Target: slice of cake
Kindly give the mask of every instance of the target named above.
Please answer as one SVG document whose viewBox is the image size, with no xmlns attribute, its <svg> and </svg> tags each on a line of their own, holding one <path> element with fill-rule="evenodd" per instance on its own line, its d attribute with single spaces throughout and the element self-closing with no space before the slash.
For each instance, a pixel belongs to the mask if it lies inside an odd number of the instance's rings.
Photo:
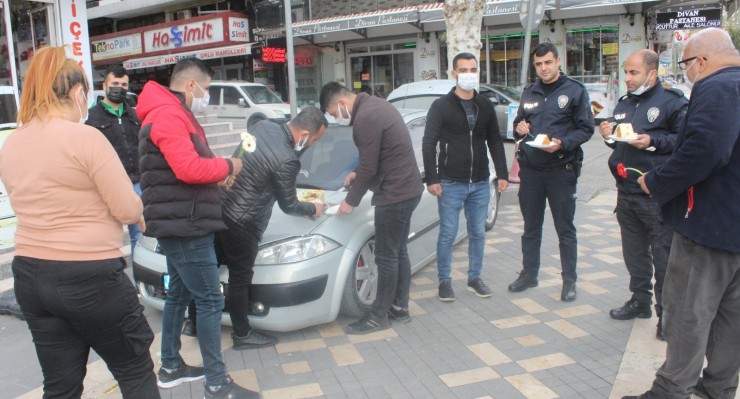
<svg viewBox="0 0 740 399">
<path fill-rule="evenodd" d="M 632 139 L 636 139 L 637 135 L 634 131 L 631 123 L 622 123 L 617 126 L 614 135 L 618 138 Z"/>
<path fill-rule="evenodd" d="M 302 202 L 313 202 L 324 203 L 324 192 L 321 190 L 317 190 L 309 189 L 304 191 L 300 194 L 300 198 Z"/>
<path fill-rule="evenodd" d="M 548 145 L 551 143 L 548 136 L 545 134 L 538 134 L 535 139 L 534 142 L 535 144 L 542 145 Z"/>
</svg>

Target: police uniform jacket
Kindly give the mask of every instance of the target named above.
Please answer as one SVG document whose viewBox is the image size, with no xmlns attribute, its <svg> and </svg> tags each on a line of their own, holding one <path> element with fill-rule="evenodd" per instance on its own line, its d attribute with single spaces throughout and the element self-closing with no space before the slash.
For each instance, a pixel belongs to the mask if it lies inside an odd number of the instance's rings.
<svg viewBox="0 0 740 399">
<path fill-rule="evenodd" d="M 301 165 L 294 147 L 294 140 L 286 124 L 279 124 L 269 121 L 260 121 L 250 128 L 250 132 L 254 135 L 257 143 L 254 152 L 244 152 L 241 157 L 243 164 L 242 172 L 238 174 L 230 190 L 221 189 L 223 217 L 243 227 L 249 227 L 257 232 L 260 239 L 267 226 L 272 213 L 274 203 L 277 202 L 283 212 L 297 216 L 313 216 L 316 209 L 313 203 L 298 201 L 296 190 L 296 178 L 300 170 Z"/>
<path fill-rule="evenodd" d="M 617 188 L 623 192 L 635 194 L 644 194 L 636 180 L 641 175 L 633 170 L 626 170 L 627 178 L 621 177 L 618 170 L 618 165 L 623 165 L 619 169 L 624 168 L 636 169 L 644 173 L 664 163 L 673 151 L 677 135 L 683 123 L 688 105 L 688 101 L 680 90 L 674 89 L 664 89 L 658 80 L 658 83 L 640 95 L 627 94 L 620 99 L 614 111 L 614 118 L 617 123 L 631 123 L 635 132 L 639 134 L 647 134 L 651 136 L 650 146 L 646 149 L 638 149 L 626 142 L 606 142 L 614 150 L 608 161 L 609 168 L 616 180 Z"/>
<path fill-rule="evenodd" d="M 89 111 L 88 118 L 86 124 L 94 127 L 101 131 L 112 145 L 123 165 L 129 177 L 134 184 L 139 182 L 140 175 L 139 170 L 138 138 L 141 122 L 135 113 L 125 102 L 122 104 L 123 110 L 121 117 L 113 114 L 104 107 L 101 100 L 96 103 Z"/>
<path fill-rule="evenodd" d="M 547 96 L 544 91 L 540 80 L 524 88 L 514 125 L 514 130 L 519 122 L 523 120 L 530 123 L 530 133 L 526 135 L 520 144 L 517 158 L 521 166 L 541 170 L 563 167 L 574 162 L 580 162 L 582 155 L 581 145 L 590 139 L 594 132 L 594 122 L 587 91 L 583 84 L 566 76 L 561 72 L 560 77 L 554 84 L 553 90 Z M 546 134 L 551 138 L 558 138 L 562 143 L 562 149 L 555 153 L 550 153 L 525 144 L 534 140 L 537 134 Z"/>
</svg>

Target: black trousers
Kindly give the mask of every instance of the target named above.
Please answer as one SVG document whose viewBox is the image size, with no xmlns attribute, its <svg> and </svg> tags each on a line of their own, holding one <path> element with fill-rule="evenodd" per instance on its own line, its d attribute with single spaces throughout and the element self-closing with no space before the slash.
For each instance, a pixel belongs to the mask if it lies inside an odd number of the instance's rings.
<svg viewBox="0 0 740 399">
<path fill-rule="evenodd" d="M 650 304 L 652 300 L 653 276 L 655 277 L 655 308 L 658 316 L 662 316 L 662 291 L 673 235 L 673 229 L 669 226 L 663 224 L 660 208 L 649 196 L 642 194 L 631 194 L 618 191 L 616 213 L 621 232 L 623 256 L 630 277 L 629 288 L 632 293 L 632 297 L 642 303 Z"/>
<path fill-rule="evenodd" d="M 412 213 L 419 203 L 422 196 L 418 196 L 396 204 L 376 206 L 374 219 L 375 227 L 375 260 L 378 270 L 378 286 L 377 295 L 370 310 L 377 316 L 383 318 L 392 304 L 404 309 L 408 308 L 411 270 L 407 246 Z"/>
<path fill-rule="evenodd" d="M 83 392 L 83 385 L 89 353 L 91 348 L 103 359 L 119 385 L 124 398 L 146 399 L 160 397 L 149 349 L 154 336 L 142 312 L 144 308 L 139 304 L 136 289 L 124 273 L 125 261 L 119 258 L 95 261 L 55 261 L 16 256 L 12 265 L 16 295 L 31 332 L 44 378 L 44 398 L 80 398 Z"/>
<path fill-rule="evenodd" d="M 559 241 L 560 256 L 562 272 L 562 279 L 576 282 L 577 244 L 576 228 L 574 222 L 577 194 L 577 179 L 575 171 L 566 169 L 565 167 L 541 171 L 526 167 L 522 167 L 519 174 L 521 182 L 518 194 L 520 208 L 524 221 L 524 232 L 521 239 L 523 256 L 523 272 L 537 277 L 540 266 L 540 253 L 546 202 L 549 204 Z"/>
<path fill-rule="evenodd" d="M 235 336 L 243 337 L 247 335 L 251 329 L 248 318 L 249 300 L 249 288 L 252 282 L 254 264 L 258 253 L 259 239 L 259 232 L 252 228 L 243 226 L 225 218 L 225 222 L 229 228 L 227 231 L 219 232 L 217 236 L 218 245 L 223 253 L 229 272 L 229 282 L 227 299 L 233 328 Z"/>
</svg>

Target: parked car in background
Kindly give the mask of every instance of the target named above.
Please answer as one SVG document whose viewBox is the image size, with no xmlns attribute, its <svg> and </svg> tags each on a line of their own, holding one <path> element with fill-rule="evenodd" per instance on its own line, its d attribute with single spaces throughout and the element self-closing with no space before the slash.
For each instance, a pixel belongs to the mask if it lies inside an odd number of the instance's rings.
<svg viewBox="0 0 740 399">
<path fill-rule="evenodd" d="M 378 275 L 374 255 L 374 207 L 369 203 L 372 193 L 368 193 L 351 215 L 341 216 L 325 215 L 316 220 L 285 215 L 275 204 L 271 219 L 262 239 L 254 268 L 253 285 L 250 291 L 250 325 L 258 329 L 277 331 L 289 331 L 333 321 L 340 312 L 359 318 L 376 298 Z M 297 181 L 299 199 L 306 190 L 321 190 L 327 205 L 339 204 L 347 195 L 342 183 L 346 174 L 355 169 L 359 161 L 358 151 L 353 142 L 351 127 L 330 125 L 322 139 L 301 155 L 301 168 Z M 166 292 L 166 262 L 155 238 L 141 237 L 134 252 L 133 267 L 134 279 L 140 291 L 142 302 L 157 309 L 163 309 Z M 425 191 L 412 219 L 408 248 L 413 273 L 435 258 L 439 222 L 436 199 Z M 410 133 L 418 166 L 423 174 L 421 143 L 426 122 L 426 111 L 412 110 L 401 110 Z M 489 231 L 494 225 L 497 217 L 499 193 L 492 188 L 487 224 Z M 228 292 L 228 271 L 226 267 L 220 267 L 220 277 L 223 291 Z M 462 214 L 456 242 L 466 235 L 466 222 Z M 222 322 L 230 326 L 227 303 Z M 494 176 L 490 183 L 496 188 L 497 183 Z"/>
<path fill-rule="evenodd" d="M 278 95 L 263 84 L 240 81 L 220 81 L 216 80 L 211 82 L 210 91 L 210 101 L 206 113 L 214 115 L 220 120 L 234 123 L 234 128 L 241 129 L 249 127 L 258 121 L 268 119 L 278 121 L 286 121 L 290 119 L 290 106 L 281 99 Z"/>
<path fill-rule="evenodd" d="M 618 100 L 617 91 L 619 85 L 615 74 L 610 80 L 610 75 L 576 76 L 570 76 L 570 77 L 583 83 L 587 90 L 589 96 L 589 100 L 594 118 L 597 125 L 602 121 L 613 116 L 613 111 Z"/>
<path fill-rule="evenodd" d="M 405 84 L 392 91 L 386 99 L 399 109 L 429 109 L 433 101 L 447 94 L 455 85 L 455 80 L 429 80 Z M 480 84 L 479 93 L 490 100 L 494 105 L 501 135 L 505 138 L 513 139 L 513 121 L 517 111 L 521 97 L 521 93 L 517 88 L 486 84 Z"/>
<path fill-rule="evenodd" d="M 126 98 L 126 104 L 130 107 L 134 109 L 136 108 L 138 101 L 138 94 L 128 91 Z M 105 97 L 105 92 L 102 90 L 95 90 L 94 93 L 95 102 L 100 101 Z"/>
</svg>

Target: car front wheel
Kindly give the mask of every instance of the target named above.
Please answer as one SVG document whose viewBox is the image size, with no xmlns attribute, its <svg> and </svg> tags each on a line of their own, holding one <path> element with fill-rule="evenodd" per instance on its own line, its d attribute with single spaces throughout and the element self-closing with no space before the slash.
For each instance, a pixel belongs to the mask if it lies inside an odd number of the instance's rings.
<svg viewBox="0 0 740 399">
<path fill-rule="evenodd" d="M 342 302 L 340 308 L 341 313 L 348 316 L 359 317 L 363 315 L 369 310 L 376 297 L 378 280 L 378 271 L 374 255 L 374 239 L 370 239 L 364 244 L 352 265 L 352 269 L 349 271 L 342 297 Z"/>
<path fill-rule="evenodd" d="M 490 231 L 494 226 L 497 219 L 499 201 L 500 199 L 500 193 L 498 190 L 498 179 L 493 179 L 490 185 L 490 198 L 486 221 L 485 230 Z"/>
</svg>

